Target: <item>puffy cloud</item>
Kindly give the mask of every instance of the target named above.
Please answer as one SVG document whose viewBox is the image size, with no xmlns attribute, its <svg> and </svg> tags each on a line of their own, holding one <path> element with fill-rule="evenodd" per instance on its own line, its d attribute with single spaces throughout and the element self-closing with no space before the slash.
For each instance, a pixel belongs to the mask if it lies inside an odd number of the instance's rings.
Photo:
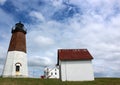
<svg viewBox="0 0 120 85">
<path fill-rule="evenodd" d="M 5 5 L 3 4 L 7 1 L 5 0 L 0 0 L 0 4 L 3 5 Z"/>
<path fill-rule="evenodd" d="M 37 36 L 34 41 L 35 41 L 36 44 L 45 46 L 46 45 L 51 45 L 55 42 L 53 40 L 47 37 L 39 36 Z"/>
<path fill-rule="evenodd" d="M 58 7 L 62 5 L 63 4 L 63 0 L 51 0 L 51 1 L 53 5 L 53 6 Z"/>
<path fill-rule="evenodd" d="M 35 17 L 35 21 L 36 19 L 41 21 L 45 21 L 44 16 L 39 12 L 33 11 L 31 12 L 30 13 L 30 17 L 31 15 L 34 19 Z"/>
<path fill-rule="evenodd" d="M 0 21 L 0 25 L 3 26 L 1 27 L 6 26 L 6 28 L 7 30 L 9 25 L 10 27 L 11 23 L 13 26 L 14 20 L 12 15 L 10 15 L 2 9 L 0 7 L 0 16 L 1 20 Z M 1 30 L 3 30 L 2 28 Z M 3 17 L 4 17 L 4 18 L 3 19 Z"/>
<path fill-rule="evenodd" d="M 32 56 L 31 58 L 30 56 L 29 62 L 29 66 L 33 66 L 37 67 L 35 66 L 41 67 L 42 66 L 43 67 L 53 65 L 52 61 L 51 63 L 52 59 L 51 61 L 50 58 L 43 56 L 42 57 L 38 56 Z"/>
</svg>

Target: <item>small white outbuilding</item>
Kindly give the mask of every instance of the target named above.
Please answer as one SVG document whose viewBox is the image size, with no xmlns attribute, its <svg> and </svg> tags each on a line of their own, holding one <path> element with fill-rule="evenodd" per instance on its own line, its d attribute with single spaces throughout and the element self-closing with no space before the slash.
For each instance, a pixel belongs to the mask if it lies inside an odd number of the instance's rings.
<svg viewBox="0 0 120 85">
<path fill-rule="evenodd" d="M 44 70 L 44 78 L 52 78 L 59 79 L 59 67 L 57 66 L 53 67 L 55 68 L 50 68 L 46 67 Z"/>
<path fill-rule="evenodd" d="M 91 55 L 88 51 L 87 49 L 59 49 L 58 52 L 58 62 L 60 75 L 60 79 L 63 81 L 90 81 L 94 80 L 94 75 L 93 71 L 92 62 L 93 57 Z"/>
</svg>

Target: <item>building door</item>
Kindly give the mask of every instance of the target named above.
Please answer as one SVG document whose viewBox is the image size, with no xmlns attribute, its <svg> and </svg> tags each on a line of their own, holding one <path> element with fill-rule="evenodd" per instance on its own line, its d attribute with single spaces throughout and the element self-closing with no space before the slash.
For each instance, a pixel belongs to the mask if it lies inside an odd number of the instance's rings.
<svg viewBox="0 0 120 85">
<path fill-rule="evenodd" d="M 19 72 L 20 70 L 20 66 L 16 66 L 16 72 Z"/>
<path fill-rule="evenodd" d="M 16 66 L 16 75 L 19 75 L 20 71 L 20 66 Z"/>
<path fill-rule="evenodd" d="M 15 67 L 16 76 L 20 75 L 20 71 L 21 63 L 17 63 L 16 62 Z"/>
</svg>

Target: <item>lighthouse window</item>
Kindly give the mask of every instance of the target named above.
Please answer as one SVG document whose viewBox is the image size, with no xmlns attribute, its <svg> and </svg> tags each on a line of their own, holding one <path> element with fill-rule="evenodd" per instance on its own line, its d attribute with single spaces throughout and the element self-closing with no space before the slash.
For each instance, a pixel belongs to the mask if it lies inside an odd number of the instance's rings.
<svg viewBox="0 0 120 85">
<path fill-rule="evenodd" d="M 17 72 L 20 71 L 20 66 L 16 66 L 16 70 Z"/>
</svg>

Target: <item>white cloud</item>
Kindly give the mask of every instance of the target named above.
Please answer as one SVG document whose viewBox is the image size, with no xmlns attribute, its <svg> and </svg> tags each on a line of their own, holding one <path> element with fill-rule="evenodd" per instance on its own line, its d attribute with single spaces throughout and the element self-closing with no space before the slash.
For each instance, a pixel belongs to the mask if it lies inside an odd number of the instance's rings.
<svg viewBox="0 0 120 85">
<path fill-rule="evenodd" d="M 3 27 L 5 25 L 8 30 L 8 26 L 9 26 L 13 25 L 14 21 L 13 16 L 7 13 L 2 9 L 0 7 L 0 15 L 1 21 L 0 19 L 0 23 Z M 1 30 L 3 30 L 2 28 Z M 3 19 L 3 17 L 4 17 L 4 18 Z"/>
<path fill-rule="evenodd" d="M 42 46 L 40 45 L 44 46 L 46 45 L 50 45 L 54 44 L 54 41 L 51 39 L 47 37 L 41 36 L 36 36 L 36 39 L 35 37 L 34 41 L 36 44 Z"/>
<path fill-rule="evenodd" d="M 29 61 L 27 62 L 29 62 L 29 66 L 36 66 L 34 67 L 38 66 L 38 67 L 42 66 L 43 67 L 48 66 L 53 64 L 50 59 L 51 58 L 48 58 L 44 56 L 40 57 L 42 56 L 32 56 L 34 57 L 30 57 Z"/>
<path fill-rule="evenodd" d="M 51 1 L 53 4 L 53 6 L 58 7 L 62 5 L 63 1 L 64 0 L 51 0 Z"/>
<path fill-rule="evenodd" d="M 39 12 L 34 11 L 30 12 L 30 17 L 31 15 L 34 19 L 35 17 L 35 20 L 44 21 L 45 21 L 45 20 L 44 16 Z"/>
<path fill-rule="evenodd" d="M 2 5 L 8 0 L 0 0 L 0 4 Z"/>
</svg>

